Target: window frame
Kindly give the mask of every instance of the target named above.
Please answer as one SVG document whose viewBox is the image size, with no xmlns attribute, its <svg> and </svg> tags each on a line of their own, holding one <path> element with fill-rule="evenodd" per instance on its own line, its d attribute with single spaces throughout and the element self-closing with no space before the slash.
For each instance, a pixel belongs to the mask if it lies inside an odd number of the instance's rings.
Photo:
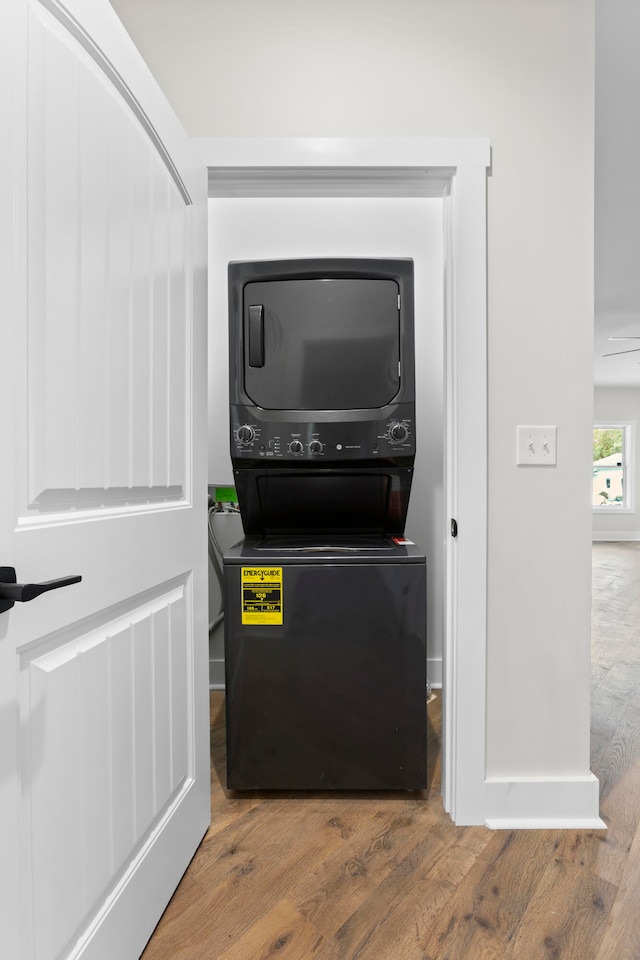
<svg viewBox="0 0 640 960">
<path fill-rule="evenodd" d="M 635 513 L 635 442 L 636 420 L 607 420 L 599 419 L 594 421 L 592 429 L 622 429 L 623 433 L 622 467 L 623 471 L 623 484 L 624 500 L 620 506 L 602 506 L 592 504 L 592 510 L 594 514 L 613 516 Z"/>
</svg>

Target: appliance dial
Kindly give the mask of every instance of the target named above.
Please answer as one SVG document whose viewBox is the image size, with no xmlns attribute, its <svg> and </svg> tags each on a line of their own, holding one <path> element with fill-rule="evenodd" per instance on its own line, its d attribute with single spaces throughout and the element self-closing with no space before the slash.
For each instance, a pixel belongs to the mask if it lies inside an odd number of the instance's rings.
<svg viewBox="0 0 640 960">
<path fill-rule="evenodd" d="M 289 445 L 289 451 L 294 454 L 298 454 L 303 452 L 304 448 L 302 442 L 299 440 L 292 440 Z"/>
<path fill-rule="evenodd" d="M 255 431 L 252 426 L 245 424 L 238 428 L 236 435 L 237 439 L 240 443 L 251 443 L 255 438 Z"/>
<path fill-rule="evenodd" d="M 323 445 L 320 440 L 312 440 L 309 444 L 309 452 L 312 454 L 317 454 L 322 453 L 323 449 Z"/>
<path fill-rule="evenodd" d="M 395 442 L 402 442 L 406 440 L 408 436 L 408 429 L 404 424 L 398 423 L 394 423 L 389 430 L 389 438 Z"/>
</svg>

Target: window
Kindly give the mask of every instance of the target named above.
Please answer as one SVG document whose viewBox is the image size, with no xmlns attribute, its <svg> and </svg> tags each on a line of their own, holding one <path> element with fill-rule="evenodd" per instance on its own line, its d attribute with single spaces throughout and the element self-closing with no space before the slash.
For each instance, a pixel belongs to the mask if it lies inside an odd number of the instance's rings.
<svg viewBox="0 0 640 960">
<path fill-rule="evenodd" d="M 635 423 L 628 421 L 616 421 L 614 422 L 599 422 L 594 425 L 593 438 L 593 469 L 592 504 L 594 511 L 606 513 L 633 512 L 634 506 L 632 502 L 633 485 L 631 480 Z"/>
</svg>

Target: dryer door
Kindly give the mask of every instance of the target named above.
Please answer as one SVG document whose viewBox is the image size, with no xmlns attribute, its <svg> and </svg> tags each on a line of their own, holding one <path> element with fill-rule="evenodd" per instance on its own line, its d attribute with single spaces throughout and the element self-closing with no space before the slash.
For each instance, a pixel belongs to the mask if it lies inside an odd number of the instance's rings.
<svg viewBox="0 0 640 960">
<path fill-rule="evenodd" d="M 247 283 L 244 289 L 244 386 L 247 396 L 258 406 L 267 410 L 343 410 L 380 408 L 388 404 L 398 395 L 400 380 L 399 288 L 394 280 L 360 279 L 305 279 Z"/>
</svg>

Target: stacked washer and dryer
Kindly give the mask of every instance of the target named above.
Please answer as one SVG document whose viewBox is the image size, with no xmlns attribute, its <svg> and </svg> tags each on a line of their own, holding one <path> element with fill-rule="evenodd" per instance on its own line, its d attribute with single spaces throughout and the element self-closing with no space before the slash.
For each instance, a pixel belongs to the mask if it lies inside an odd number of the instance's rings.
<svg viewBox="0 0 640 960">
<path fill-rule="evenodd" d="M 224 553 L 227 784 L 230 789 L 299 790 L 423 789 L 426 785 L 426 559 L 404 533 L 415 458 L 415 387 L 413 261 L 406 259 L 317 259 L 234 262 L 229 265 L 230 402 L 231 458 L 245 537 Z"/>
</svg>

